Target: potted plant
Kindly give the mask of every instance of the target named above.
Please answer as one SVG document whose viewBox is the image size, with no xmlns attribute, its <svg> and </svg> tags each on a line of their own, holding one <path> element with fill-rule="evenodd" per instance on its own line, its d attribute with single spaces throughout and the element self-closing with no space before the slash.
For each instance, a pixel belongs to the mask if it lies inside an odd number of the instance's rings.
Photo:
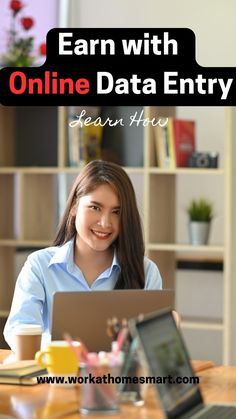
<svg viewBox="0 0 236 419">
<path fill-rule="evenodd" d="M 197 199 L 193 199 L 189 204 L 187 208 L 187 212 L 189 217 L 189 230 L 190 240 L 191 244 L 196 245 L 203 245 L 208 243 L 211 221 L 213 217 L 213 206 L 211 202 L 203 198 Z"/>
</svg>

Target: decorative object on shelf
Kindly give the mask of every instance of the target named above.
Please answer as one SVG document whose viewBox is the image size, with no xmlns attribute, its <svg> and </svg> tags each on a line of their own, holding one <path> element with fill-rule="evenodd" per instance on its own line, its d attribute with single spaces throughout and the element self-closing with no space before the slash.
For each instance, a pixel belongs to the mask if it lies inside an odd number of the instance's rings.
<svg viewBox="0 0 236 419">
<path fill-rule="evenodd" d="M 204 245 L 208 243 L 211 221 L 213 217 L 213 206 L 211 202 L 203 198 L 198 199 L 200 200 L 192 200 L 187 208 L 187 212 L 189 217 L 189 229 L 190 243 L 193 245 Z"/>
<path fill-rule="evenodd" d="M 218 160 L 219 154 L 216 152 L 195 152 L 190 155 L 188 163 L 189 167 L 200 168 L 218 168 Z"/>
<path fill-rule="evenodd" d="M 3 66 L 24 67 L 22 66 L 28 67 L 33 65 L 38 57 L 46 55 L 46 44 L 44 43 L 41 44 L 38 49 L 38 54 L 34 53 L 34 38 L 32 35 L 28 35 L 29 32 L 34 25 L 34 19 L 29 16 L 21 16 L 21 12 L 25 5 L 19 0 L 10 0 L 9 6 L 11 13 L 11 28 L 8 34 L 7 50 L 5 54 L 1 57 L 1 65 Z M 21 34 L 22 31 L 27 33 L 27 37 Z"/>
</svg>

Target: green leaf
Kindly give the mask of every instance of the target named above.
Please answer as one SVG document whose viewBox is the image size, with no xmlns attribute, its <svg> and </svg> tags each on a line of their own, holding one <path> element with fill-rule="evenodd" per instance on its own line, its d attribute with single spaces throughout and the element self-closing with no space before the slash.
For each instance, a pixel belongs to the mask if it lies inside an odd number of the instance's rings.
<svg viewBox="0 0 236 419">
<path fill-rule="evenodd" d="M 191 221 L 195 221 L 210 222 L 213 217 L 213 204 L 209 201 L 203 198 L 198 199 L 200 200 L 193 199 L 187 208 L 187 212 Z"/>
</svg>

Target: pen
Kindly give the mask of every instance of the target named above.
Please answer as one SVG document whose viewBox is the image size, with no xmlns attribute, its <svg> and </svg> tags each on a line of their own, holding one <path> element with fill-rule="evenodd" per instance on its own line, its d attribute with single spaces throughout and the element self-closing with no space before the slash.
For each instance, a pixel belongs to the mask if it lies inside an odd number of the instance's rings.
<svg viewBox="0 0 236 419">
<path fill-rule="evenodd" d="M 71 337 L 68 333 L 66 333 L 62 335 L 64 339 L 68 344 L 79 362 L 82 360 L 82 361 L 86 361 L 88 357 L 88 352 L 86 347 L 84 343 L 79 340 L 77 341 L 80 343 L 81 351 L 73 344 L 73 341 Z"/>
</svg>

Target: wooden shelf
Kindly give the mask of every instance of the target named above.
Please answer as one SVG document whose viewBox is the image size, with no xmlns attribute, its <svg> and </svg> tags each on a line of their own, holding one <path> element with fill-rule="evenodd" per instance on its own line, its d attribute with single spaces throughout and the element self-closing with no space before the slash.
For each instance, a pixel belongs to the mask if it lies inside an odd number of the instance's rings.
<svg viewBox="0 0 236 419">
<path fill-rule="evenodd" d="M 36 175 L 45 174 L 57 174 L 61 173 L 61 169 L 58 167 L 15 167 L 17 168 L 11 167 L 0 167 L 0 175 L 3 174 L 11 174 L 15 175 L 20 174 L 38 174 Z M 67 171 L 67 167 L 63 170 Z"/>
<path fill-rule="evenodd" d="M 40 248 L 47 247 L 52 245 L 52 241 L 44 240 L 27 240 L 9 239 L 0 239 L 0 247 L 14 247 L 18 248 L 22 247 L 29 248 Z"/>
<path fill-rule="evenodd" d="M 211 330 L 223 332 L 224 330 L 224 325 L 222 320 L 209 319 L 203 318 L 194 318 L 182 317 L 181 322 L 181 328 L 186 329 L 208 330 Z"/>
<path fill-rule="evenodd" d="M 38 174 L 36 175 L 45 174 L 59 174 L 63 173 L 68 174 L 78 174 L 78 173 L 80 169 L 79 167 L 67 167 L 62 166 L 60 167 L 7 167 L 0 167 L 0 175 L 7 174 L 15 175 L 18 174 Z M 137 173 L 144 174 L 145 171 L 143 167 L 127 167 L 123 166 L 123 168 L 128 174 Z"/>
<path fill-rule="evenodd" d="M 220 245 L 209 245 L 195 246 L 188 244 L 175 244 L 153 243 L 148 243 L 146 246 L 147 250 L 151 251 L 155 251 L 176 252 L 198 252 L 210 254 L 211 253 L 223 253 L 224 251 L 224 246 Z"/>
<path fill-rule="evenodd" d="M 207 168 L 209 169 L 189 168 L 177 168 L 172 170 L 170 169 L 165 169 L 154 167 L 150 167 L 148 170 L 150 174 L 165 175 L 196 175 L 205 176 L 207 175 L 220 176 L 224 175 L 224 169 L 219 168 L 215 169 Z"/>
</svg>

